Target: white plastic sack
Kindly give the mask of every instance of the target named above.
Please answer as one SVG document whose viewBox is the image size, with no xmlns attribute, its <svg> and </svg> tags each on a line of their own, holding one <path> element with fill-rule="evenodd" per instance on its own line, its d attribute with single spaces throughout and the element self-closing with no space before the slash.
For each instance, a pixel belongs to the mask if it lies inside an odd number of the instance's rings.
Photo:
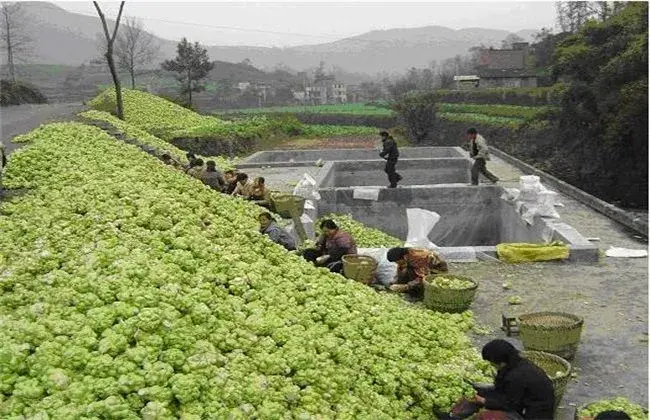
<svg viewBox="0 0 650 420">
<path fill-rule="evenodd" d="M 314 200 L 320 200 L 321 197 L 319 193 L 317 188 L 315 179 L 308 173 L 304 173 L 303 177 L 298 183 L 294 189 L 293 194 L 307 199 Z"/>
<path fill-rule="evenodd" d="M 538 176 L 528 175 L 523 175 L 525 176 L 520 176 L 520 189 L 535 189 L 539 188 L 540 184 L 540 179 Z"/>
<path fill-rule="evenodd" d="M 505 201 L 508 202 L 513 202 L 517 200 L 519 196 L 520 193 L 518 189 L 514 188 L 504 188 L 504 192 L 501 196 L 500 198 Z"/>
<path fill-rule="evenodd" d="M 558 194 L 552 191 L 544 189 L 543 191 L 538 192 L 538 214 L 543 217 L 560 218 L 560 216 L 555 209 L 555 199 Z"/>
<path fill-rule="evenodd" d="M 306 214 L 301 214 L 300 220 L 302 224 L 306 234 L 307 239 L 312 238 L 315 236 L 314 225 L 313 219 Z M 299 243 L 300 239 L 292 219 L 286 227 L 287 232 L 293 236 L 297 243 Z"/>
<path fill-rule="evenodd" d="M 440 215 L 432 211 L 416 208 L 406 209 L 408 225 L 408 232 L 406 240 L 405 247 L 414 247 L 430 249 L 434 249 L 439 248 L 434 243 L 430 242 L 428 236 L 437 222 L 439 221 Z"/>
<path fill-rule="evenodd" d="M 386 257 L 388 248 L 359 248 L 357 251 L 358 255 L 366 255 L 375 259 L 378 263 L 378 265 L 375 278 L 377 282 L 386 286 L 390 285 L 394 280 L 397 274 L 397 264 L 388 261 Z"/>
<path fill-rule="evenodd" d="M 380 189 L 376 188 L 355 188 L 353 191 L 353 198 L 355 199 L 364 200 L 377 201 L 379 197 Z"/>
<path fill-rule="evenodd" d="M 538 195 L 540 191 L 544 189 L 539 180 L 539 176 L 520 176 L 520 192 L 518 198 L 520 200 L 534 202 L 538 201 Z"/>
<path fill-rule="evenodd" d="M 308 216 L 312 219 L 315 220 L 317 217 L 317 210 L 313 201 L 311 200 L 306 200 L 305 202 L 303 214 Z"/>
<path fill-rule="evenodd" d="M 626 249 L 627 248 L 610 247 L 605 253 L 607 257 L 626 258 L 639 258 L 648 256 L 648 250 Z"/>
</svg>

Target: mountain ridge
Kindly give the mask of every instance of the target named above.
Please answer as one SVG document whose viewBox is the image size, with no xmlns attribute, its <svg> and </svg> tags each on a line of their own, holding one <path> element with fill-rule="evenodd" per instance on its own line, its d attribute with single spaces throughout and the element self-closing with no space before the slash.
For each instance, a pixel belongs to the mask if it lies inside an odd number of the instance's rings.
<svg viewBox="0 0 650 420">
<path fill-rule="evenodd" d="M 322 60 L 330 67 L 336 66 L 350 72 L 370 74 L 402 72 L 409 68 L 427 66 L 433 61 L 439 62 L 459 54 L 464 56 L 471 47 L 481 45 L 498 47 L 501 41 L 511 32 L 497 29 L 475 28 L 454 29 L 438 25 L 430 25 L 416 28 L 394 28 L 375 30 L 325 43 L 279 48 L 275 47 L 206 45 L 210 59 L 237 63 L 247 58 L 257 67 L 268 70 L 278 66 L 288 67 L 296 71 L 315 67 Z M 103 36 L 99 17 L 70 12 L 55 4 L 46 2 L 22 2 L 29 21 L 28 27 L 34 41 L 34 54 L 29 62 L 36 64 L 57 64 L 77 66 L 99 56 L 98 47 Z M 177 40 L 169 40 L 154 35 L 161 46 L 159 61 L 175 56 Z M 522 30 L 514 33 L 529 41 L 536 30 Z M 109 19 L 108 25 L 114 25 L 114 21 Z M 4 63 L 6 58 L 2 57 L 0 62 Z"/>
</svg>

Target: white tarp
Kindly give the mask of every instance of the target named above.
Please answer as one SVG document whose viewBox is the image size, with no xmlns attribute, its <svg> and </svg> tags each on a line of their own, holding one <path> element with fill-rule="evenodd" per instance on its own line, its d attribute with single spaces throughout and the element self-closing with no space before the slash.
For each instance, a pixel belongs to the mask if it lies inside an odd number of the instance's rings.
<svg viewBox="0 0 650 420">
<path fill-rule="evenodd" d="M 303 177 L 298 183 L 294 189 L 293 194 L 310 200 L 319 200 L 321 199 L 315 179 L 308 173 L 304 173 Z"/>
<path fill-rule="evenodd" d="M 640 258 L 648 256 L 648 251 L 639 249 L 630 249 L 614 247 L 610 247 L 605 253 L 607 257 L 624 258 Z"/>
<path fill-rule="evenodd" d="M 408 226 L 408 232 L 405 245 L 407 247 L 416 247 L 430 249 L 438 249 L 437 245 L 431 242 L 428 237 L 433 228 L 440 218 L 439 214 L 435 212 L 418 208 L 410 208 L 406 210 Z"/>
<path fill-rule="evenodd" d="M 372 257 L 378 262 L 376 277 L 377 282 L 386 286 L 390 285 L 394 280 L 397 274 L 397 264 L 388 261 L 386 257 L 389 248 L 359 248 L 357 251 L 358 255 L 366 255 Z"/>
<path fill-rule="evenodd" d="M 355 188 L 353 191 L 353 199 L 366 200 L 377 201 L 379 196 L 380 189 L 376 188 Z"/>
</svg>

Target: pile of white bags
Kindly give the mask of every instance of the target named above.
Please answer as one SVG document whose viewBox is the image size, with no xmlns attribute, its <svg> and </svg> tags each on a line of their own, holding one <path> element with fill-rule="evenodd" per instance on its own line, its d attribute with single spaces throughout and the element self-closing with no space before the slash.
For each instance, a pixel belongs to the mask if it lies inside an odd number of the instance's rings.
<svg viewBox="0 0 650 420">
<path fill-rule="evenodd" d="M 532 224 L 536 215 L 546 217 L 560 219 L 559 213 L 555 210 L 557 193 L 546 189 L 541 183 L 538 176 L 520 176 L 519 189 L 510 188 L 506 188 L 501 198 L 506 201 L 514 203 L 517 209 L 528 224 Z"/>
<path fill-rule="evenodd" d="M 538 176 L 521 176 L 519 184 L 520 188 L 519 187 L 520 193 L 518 199 L 523 201 L 532 202 L 536 202 L 538 198 L 539 191 L 543 188 L 541 184 Z"/>
</svg>

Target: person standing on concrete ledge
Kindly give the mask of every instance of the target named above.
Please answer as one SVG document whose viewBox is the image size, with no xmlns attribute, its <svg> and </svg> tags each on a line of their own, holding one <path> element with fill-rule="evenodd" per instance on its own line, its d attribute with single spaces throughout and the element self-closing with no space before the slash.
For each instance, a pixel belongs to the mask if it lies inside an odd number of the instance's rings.
<svg viewBox="0 0 650 420">
<path fill-rule="evenodd" d="M 475 160 L 471 170 L 471 185 L 479 185 L 479 173 L 481 173 L 494 184 L 500 179 L 486 169 L 486 161 L 490 160 L 488 146 L 486 141 L 483 136 L 480 135 L 474 127 L 467 130 L 467 135 L 470 142 L 470 157 Z"/>
<path fill-rule="evenodd" d="M 383 149 L 379 156 L 387 160 L 385 167 L 385 171 L 387 174 L 390 185 L 387 188 L 396 188 L 397 184 L 403 177 L 396 172 L 396 164 L 399 156 L 399 152 L 395 141 L 386 130 L 379 133 L 382 138 Z"/>
</svg>

